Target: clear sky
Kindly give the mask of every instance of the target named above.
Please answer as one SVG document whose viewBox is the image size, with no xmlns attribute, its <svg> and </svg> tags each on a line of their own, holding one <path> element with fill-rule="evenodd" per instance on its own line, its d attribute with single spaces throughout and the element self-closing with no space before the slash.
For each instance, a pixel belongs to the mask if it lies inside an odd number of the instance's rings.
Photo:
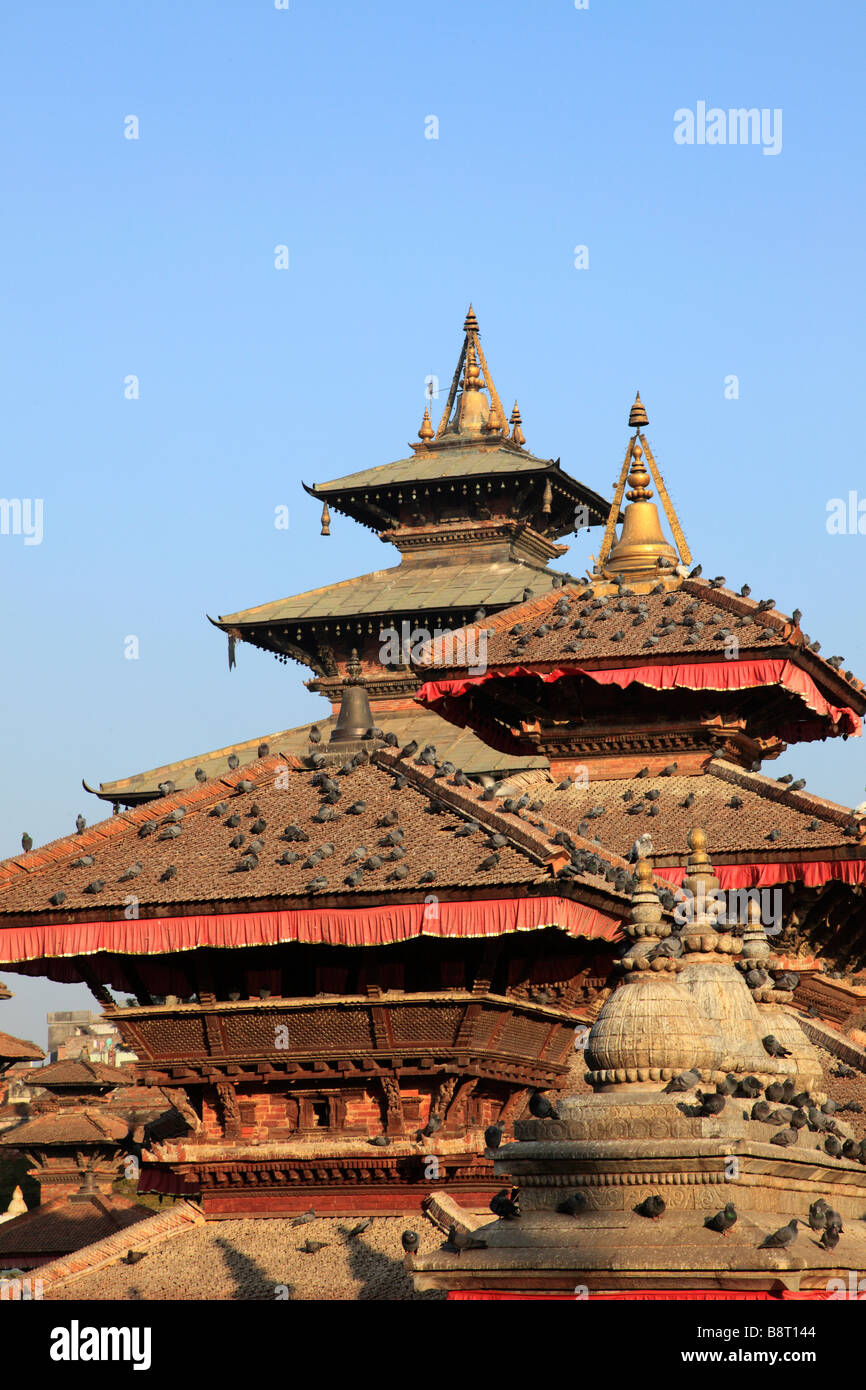
<svg viewBox="0 0 866 1390">
<path fill-rule="evenodd" d="M 424 5 L 350 0 L 206 0 L 50 3 L 5 7 L 1 47 L 3 336 L 0 489 L 4 498 L 43 500 L 42 543 L 0 534 L 3 677 L 1 855 L 16 853 L 24 829 L 39 843 L 71 830 L 77 812 L 100 820 L 100 805 L 80 788 L 305 721 L 326 708 L 301 685 L 308 671 L 242 645 L 230 675 L 225 640 L 205 619 L 391 564 L 397 558 L 370 532 L 335 516 L 330 540 L 319 537 L 318 508 L 299 485 L 403 457 L 420 424 L 427 374 L 450 380 L 470 298 L 502 401 L 519 398 L 528 446 L 608 494 L 625 450 L 628 409 L 638 386 L 650 416 L 649 434 L 695 555 L 708 570 L 804 613 L 803 627 L 861 675 L 866 671 L 863 599 L 866 534 L 828 535 L 827 501 L 866 489 L 860 426 L 864 372 L 864 184 L 862 74 L 866 13 L 861 4 L 730 0 L 725 6 L 629 0 L 495 0 Z M 864 798 L 866 751 L 861 741 L 794 748 L 782 765 L 847 805 Z M 45 1009 L 90 1006 L 89 993 L 3 973 L 18 997 L 1 1008 L 0 1027 L 44 1040 Z M 767 111 L 764 144 L 699 143 L 700 106 Z M 580 537 L 564 563 L 580 573 L 599 537 Z M 695 113 L 695 144 L 674 139 L 682 110 Z M 289 531 L 273 527 L 277 506 L 290 507 Z M 127 637 L 139 638 L 139 659 L 125 659 Z M 275 268 L 276 247 L 288 247 L 288 269 Z"/>
</svg>

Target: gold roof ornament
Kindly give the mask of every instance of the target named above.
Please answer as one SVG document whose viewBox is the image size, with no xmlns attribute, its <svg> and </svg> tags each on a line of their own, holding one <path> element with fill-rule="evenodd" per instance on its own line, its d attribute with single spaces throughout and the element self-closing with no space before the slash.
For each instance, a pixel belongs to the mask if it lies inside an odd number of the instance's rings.
<svg viewBox="0 0 866 1390">
<path fill-rule="evenodd" d="M 330 512 L 326 500 L 323 504 L 321 519 L 321 530 L 320 534 L 323 536 L 330 536 Z"/>
<path fill-rule="evenodd" d="M 660 581 L 670 588 L 677 587 L 680 581 L 677 566 L 691 564 L 691 554 L 662 477 L 642 429 L 649 421 L 638 392 L 629 415 L 629 424 L 635 432 L 628 444 L 595 568 L 598 578 L 611 580 L 621 577 L 634 585 L 650 587 Z M 651 479 L 655 485 L 676 543 L 675 547 L 665 539 L 650 483 Z M 625 510 L 621 535 L 618 540 L 614 539 L 624 493 L 629 503 Z"/>
<path fill-rule="evenodd" d="M 525 445 L 525 437 L 521 428 L 522 420 L 516 399 L 509 422 L 512 427 L 510 439 L 519 446 Z"/>
<path fill-rule="evenodd" d="M 418 436 L 425 443 L 434 437 L 434 433 L 430 416 L 429 407 L 425 407 L 424 414 L 421 427 L 418 432 Z"/>
<path fill-rule="evenodd" d="M 635 401 L 630 411 L 628 423 L 630 427 L 636 430 L 640 430 L 647 427 L 649 423 L 647 415 L 639 394 L 637 391 Z"/>
<path fill-rule="evenodd" d="M 471 303 L 464 322 L 464 341 L 449 391 L 445 407 L 435 435 L 435 443 L 452 443 L 454 435 L 474 437 L 495 436 L 508 437 L 507 418 L 495 388 L 481 345 L 477 318 Z"/>
</svg>

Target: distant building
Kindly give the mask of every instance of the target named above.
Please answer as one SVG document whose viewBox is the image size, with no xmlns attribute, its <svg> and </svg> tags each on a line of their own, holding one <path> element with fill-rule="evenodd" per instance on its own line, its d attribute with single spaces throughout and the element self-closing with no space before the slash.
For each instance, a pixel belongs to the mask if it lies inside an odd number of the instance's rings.
<svg viewBox="0 0 866 1390">
<path fill-rule="evenodd" d="M 111 1066 L 119 1066 L 126 1062 L 136 1060 L 136 1055 L 125 1046 L 118 1030 L 114 1025 L 103 1020 L 100 1014 L 84 1010 L 51 1012 L 47 1014 L 49 1060 L 53 1062 L 78 1058 L 85 1052 L 91 1060 Z"/>
</svg>

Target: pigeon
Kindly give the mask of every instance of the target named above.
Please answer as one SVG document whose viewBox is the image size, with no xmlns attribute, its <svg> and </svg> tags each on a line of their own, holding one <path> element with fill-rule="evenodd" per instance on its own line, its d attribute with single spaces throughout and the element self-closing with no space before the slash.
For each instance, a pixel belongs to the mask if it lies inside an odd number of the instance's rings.
<svg viewBox="0 0 866 1390">
<path fill-rule="evenodd" d="M 357 1238 L 367 1230 L 371 1224 L 373 1218 L 368 1218 L 355 1224 L 348 1233 L 348 1238 L 353 1239 Z"/>
<path fill-rule="evenodd" d="M 834 1225 L 827 1225 L 824 1230 L 820 1242 L 821 1246 L 826 1250 L 834 1249 L 839 1240 L 841 1229 Z"/>
<path fill-rule="evenodd" d="M 666 1209 L 666 1204 L 662 1198 L 656 1194 L 650 1194 L 638 1205 L 636 1209 L 639 1214 L 653 1220 L 660 1220 Z"/>
<path fill-rule="evenodd" d="M 436 877 L 436 871 L 431 869 L 422 874 L 419 879 L 419 884 L 425 884 L 433 882 Z"/>
<path fill-rule="evenodd" d="M 33 845 L 32 837 L 26 832 L 23 832 L 21 839 L 21 845 L 25 853 L 29 853 Z"/>
<path fill-rule="evenodd" d="M 319 876 L 313 879 L 307 886 L 310 891 L 318 892 L 326 888 L 328 884 L 328 881 L 326 877 Z"/>
<path fill-rule="evenodd" d="M 729 1073 L 717 1085 L 717 1093 L 723 1096 L 733 1096 L 737 1093 L 739 1086 L 739 1079 L 733 1074 Z"/>
<path fill-rule="evenodd" d="M 135 1265 L 146 1257 L 147 1252 L 129 1249 L 126 1256 L 122 1257 L 122 1262 L 128 1265 Z"/>
<path fill-rule="evenodd" d="M 368 1141 L 373 1147 L 387 1147 L 391 1145 L 392 1140 L 389 1136 L 380 1134 L 375 1136 Z"/>
<path fill-rule="evenodd" d="M 308 1238 L 298 1249 L 301 1253 L 310 1254 L 315 1254 L 327 1247 L 328 1243 L 311 1239 Z"/>
<path fill-rule="evenodd" d="M 501 1143 L 505 1127 L 503 1121 L 499 1121 L 486 1128 L 484 1133 L 485 1145 L 487 1149 L 492 1151 L 497 1149 Z"/>
<path fill-rule="evenodd" d="M 689 810 L 696 800 L 694 793 L 689 793 L 685 798 L 681 804 L 682 808 Z"/>
<path fill-rule="evenodd" d="M 733 1203 L 727 1203 L 725 1207 L 712 1216 L 707 1218 L 704 1223 L 705 1227 L 725 1235 L 729 1233 L 738 1218 L 738 1214 Z"/>
<path fill-rule="evenodd" d="M 449 1229 L 446 1247 L 459 1253 L 466 1251 L 487 1249 L 486 1241 L 469 1233 L 465 1229 L 459 1228 L 455 1225 L 451 1225 Z"/>
<path fill-rule="evenodd" d="M 669 1093 L 679 1093 L 686 1092 L 695 1088 L 700 1081 L 700 1073 L 695 1070 L 691 1070 L 679 1074 L 670 1081 L 665 1089 Z"/>
<path fill-rule="evenodd" d="M 842 1154 L 842 1144 L 833 1134 L 829 1134 L 824 1142 L 824 1149 L 827 1154 L 835 1158 L 840 1158 Z"/>
<path fill-rule="evenodd" d="M 813 1231 L 823 1230 L 826 1225 L 829 1208 L 824 1198 L 820 1198 L 810 1205 L 808 1221 L 809 1225 Z"/>
<path fill-rule="evenodd" d="M 478 868 L 478 872 L 486 872 L 490 871 L 498 866 L 500 861 L 500 856 L 498 852 L 493 852 L 479 863 Z"/>
<path fill-rule="evenodd" d="M 791 1056 L 790 1050 L 786 1048 L 772 1035 L 767 1035 L 762 1039 L 762 1043 L 766 1051 L 771 1057 L 786 1058 Z"/>
<path fill-rule="evenodd" d="M 75 868 L 82 867 L 90 867 L 94 862 L 94 855 L 85 855 L 72 862 L 71 867 Z"/>
<path fill-rule="evenodd" d="M 575 1217 L 586 1207 L 586 1198 L 584 1194 L 580 1192 L 575 1192 L 562 1200 L 557 1206 L 557 1211 L 562 1214 Z"/>
<path fill-rule="evenodd" d="M 50 904 L 56 907 L 61 905 L 66 899 L 66 893 L 61 890 L 57 890 L 49 899 Z"/>
<path fill-rule="evenodd" d="M 84 887 L 83 892 L 94 895 L 100 892 L 104 887 L 104 881 L 98 878 Z"/>
<path fill-rule="evenodd" d="M 148 820 L 142 824 L 138 831 L 139 838 L 145 838 L 154 833 L 158 827 L 158 822 L 152 820 Z"/>
<path fill-rule="evenodd" d="M 404 1252 L 411 1254 L 417 1253 L 420 1245 L 420 1239 L 417 1232 L 406 1230 L 401 1235 L 401 1244 Z"/>
<path fill-rule="evenodd" d="M 708 1094 L 698 1090 L 697 1097 L 701 1104 L 702 1112 L 704 1116 L 717 1116 L 723 1111 L 726 1105 L 726 1099 L 724 1095 L 717 1094 Z"/>
<path fill-rule="evenodd" d="M 75 820 L 76 832 L 79 834 L 83 833 L 86 828 L 87 823 L 85 818 L 80 813 Z"/>
<path fill-rule="evenodd" d="M 784 1090 L 782 1083 L 778 1082 L 772 1082 L 766 1088 L 765 1093 L 767 1100 L 774 1104 L 778 1104 L 783 1100 Z"/>
<path fill-rule="evenodd" d="M 239 759 L 235 753 L 231 753 L 227 759 L 228 767 L 233 771 L 237 769 L 239 765 Z"/>
<path fill-rule="evenodd" d="M 767 1235 L 757 1248 L 785 1248 L 796 1240 L 798 1223 L 797 1218 L 792 1218 L 788 1224 Z"/>
<path fill-rule="evenodd" d="M 521 1215 L 518 1197 L 518 1188 L 502 1188 L 491 1200 L 489 1206 L 490 1211 L 500 1219 L 507 1220 L 517 1219 Z"/>
<path fill-rule="evenodd" d="M 160 876 L 160 882 L 169 882 L 177 873 L 177 868 L 173 865 L 169 865 Z"/>
<path fill-rule="evenodd" d="M 529 1101 L 529 1109 L 531 1114 L 538 1119 L 559 1119 L 558 1112 L 555 1106 L 551 1103 L 549 1099 L 539 1092 L 534 1092 Z"/>
<path fill-rule="evenodd" d="M 443 1121 L 441 1115 L 437 1112 L 431 1110 L 427 1123 L 419 1132 L 423 1137 L 430 1137 L 440 1129 Z"/>
<path fill-rule="evenodd" d="M 782 1146 L 790 1146 L 797 1143 L 798 1135 L 798 1130 L 791 1128 L 786 1128 L 781 1130 L 771 1138 L 770 1143 Z"/>
<path fill-rule="evenodd" d="M 125 882 L 130 881 L 137 877 L 142 871 L 142 862 L 138 861 L 128 868 L 119 878 L 119 882 Z"/>
<path fill-rule="evenodd" d="M 320 728 L 314 724 L 309 731 L 309 739 L 311 744 L 318 745 L 321 741 L 322 736 Z"/>
<path fill-rule="evenodd" d="M 312 1207 L 305 1212 L 293 1219 L 291 1223 L 292 1227 L 296 1228 L 317 1219 L 317 1215 Z"/>
</svg>

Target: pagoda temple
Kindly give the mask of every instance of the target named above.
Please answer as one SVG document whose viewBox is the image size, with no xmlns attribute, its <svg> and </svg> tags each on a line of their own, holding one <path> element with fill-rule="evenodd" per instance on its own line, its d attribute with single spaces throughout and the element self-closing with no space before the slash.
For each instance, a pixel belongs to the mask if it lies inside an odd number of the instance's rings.
<svg viewBox="0 0 866 1390">
<path fill-rule="evenodd" d="M 561 537 L 605 522 L 610 510 L 603 498 L 563 470 L 558 459 L 545 459 L 528 452 L 517 402 L 507 419 L 481 346 L 477 319 L 471 305 L 464 324 L 464 339 L 442 417 L 435 431 L 427 407 L 411 456 L 304 488 L 322 504 L 322 535 L 329 535 L 333 511 L 366 527 L 399 552 L 400 564 L 218 618 L 214 624 L 228 635 L 231 666 L 238 641 L 270 652 L 281 662 L 295 661 L 314 671 L 306 686 L 328 698 L 332 712 L 317 725 L 326 736 L 334 725 L 344 676 L 353 649 L 359 654 L 375 722 L 388 727 L 400 741 L 434 742 L 442 755 L 473 777 L 544 765 L 538 753 L 510 756 L 490 747 L 468 730 L 459 730 L 413 700 L 419 684 L 411 656 L 426 634 L 463 627 L 478 613 L 492 615 L 518 601 L 547 595 L 568 577 L 547 568 L 568 551 Z M 251 739 L 114 782 L 102 783 L 94 794 L 118 805 L 134 805 L 158 797 L 165 786 L 177 791 L 195 784 L 196 774 L 212 776 L 222 772 L 230 755 L 243 764 L 257 760 L 260 748 L 302 755 L 309 742 L 310 725 Z"/>
<path fill-rule="evenodd" d="M 761 770 L 766 761 L 777 761 L 792 743 L 860 735 L 866 690 L 838 656 L 825 659 L 801 626 L 801 613 L 781 613 L 772 598 L 755 597 L 746 583 L 738 590 L 692 565 L 687 544 L 644 433 L 648 418 L 638 395 L 630 416 L 632 431 L 595 569 L 588 577 L 485 619 L 487 669 L 479 674 L 454 657 L 455 643 L 431 642 L 419 658 L 429 677 L 416 696 L 419 702 L 509 754 L 546 757 L 550 769 L 526 771 L 511 779 L 515 790 L 546 800 L 545 821 L 566 832 L 590 834 L 619 855 L 651 854 L 658 873 L 677 886 L 683 879 L 688 834 L 695 825 L 711 826 L 716 870 L 723 890 L 780 890 L 782 938 L 789 950 L 802 945 L 842 964 L 861 965 L 866 957 L 863 886 L 866 881 L 866 804 L 852 810 L 814 794 L 789 771 L 775 778 Z M 664 536 L 650 483 L 654 481 L 669 520 L 674 544 Z M 628 499 L 618 540 L 614 529 L 625 489 Z"/>
<path fill-rule="evenodd" d="M 199 1194 L 208 1216 L 271 1215 L 310 1207 L 340 1211 L 415 1211 L 432 1178 L 473 1199 L 491 1195 L 492 1166 L 484 1154 L 484 1129 L 497 1121 L 507 1130 L 533 1090 L 562 1087 L 568 1075 L 576 1025 L 605 995 L 610 946 L 628 909 L 632 873 L 623 859 L 588 846 L 581 873 L 560 874 L 572 852 L 536 822 L 510 817 L 489 792 L 422 751 L 376 736 L 359 662 L 345 676 L 340 716 L 328 743 L 311 744 L 302 758 L 273 754 L 0 864 L 0 958 L 21 972 L 88 984 L 138 1060 L 133 1071 L 141 1084 L 175 1089 L 184 1132 L 143 1144 L 142 1189 Z M 110 991 L 134 996 L 121 1005 Z M 128 915 L 132 883 L 136 915 Z"/>
</svg>

